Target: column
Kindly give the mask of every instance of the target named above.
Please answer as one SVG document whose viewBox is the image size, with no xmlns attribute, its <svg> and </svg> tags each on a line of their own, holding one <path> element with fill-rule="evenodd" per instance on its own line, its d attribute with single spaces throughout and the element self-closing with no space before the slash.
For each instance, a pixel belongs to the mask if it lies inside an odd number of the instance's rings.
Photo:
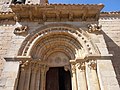
<svg viewBox="0 0 120 90">
<path fill-rule="evenodd" d="M 77 63 L 76 68 L 77 80 L 78 86 L 78 90 L 87 90 L 87 85 L 85 73 L 85 63 Z"/>
<path fill-rule="evenodd" d="M 21 65 L 20 70 L 20 76 L 18 86 L 18 90 L 24 90 L 25 75 L 26 71 L 26 70 L 24 65 Z"/>
<path fill-rule="evenodd" d="M 31 63 L 29 63 L 27 67 L 26 65 L 26 71 L 25 75 L 26 73 L 25 79 L 25 83 L 24 90 L 29 90 L 30 85 L 31 73 Z"/>
<path fill-rule="evenodd" d="M 41 83 L 40 90 L 45 90 L 46 82 L 46 72 L 48 71 L 48 67 L 45 65 L 41 65 Z"/>
<path fill-rule="evenodd" d="M 71 65 L 72 77 L 72 90 L 78 90 L 77 81 L 76 72 L 76 68 L 75 63 L 72 63 Z"/>
<path fill-rule="evenodd" d="M 88 90 L 100 90 L 99 83 L 96 71 L 96 62 L 94 61 L 88 61 L 90 62 L 85 62 L 86 70 L 86 76 L 87 82 Z"/>
<path fill-rule="evenodd" d="M 41 71 L 39 62 L 37 66 L 38 68 L 37 69 L 36 80 L 35 79 L 36 83 L 35 86 L 35 90 L 40 90 L 41 85 L 40 87 L 41 81 L 41 72 L 40 74 Z"/>
<path fill-rule="evenodd" d="M 35 82 L 37 68 L 36 63 L 37 62 L 33 62 L 32 65 L 32 70 L 31 77 L 30 86 L 30 90 L 35 90 L 35 84 L 36 80 Z"/>
</svg>

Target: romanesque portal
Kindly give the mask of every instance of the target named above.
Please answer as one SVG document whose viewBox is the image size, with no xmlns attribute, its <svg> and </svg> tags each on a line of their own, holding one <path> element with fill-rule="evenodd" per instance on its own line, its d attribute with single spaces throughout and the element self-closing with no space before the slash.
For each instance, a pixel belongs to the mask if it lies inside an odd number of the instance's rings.
<svg viewBox="0 0 120 90">
<path fill-rule="evenodd" d="M 23 61 L 23 64 L 21 64 L 20 72 L 19 76 L 18 85 L 18 90 L 30 90 L 77 90 L 78 86 L 84 89 L 88 88 L 87 87 L 87 78 L 89 82 L 89 74 L 87 77 L 86 75 L 89 71 L 89 69 L 93 69 L 92 70 L 91 76 L 92 74 L 94 75 L 95 85 L 96 88 L 99 89 L 99 84 L 97 78 L 98 78 L 96 72 L 96 60 L 94 59 L 89 59 L 85 57 L 88 55 L 99 54 L 98 50 L 94 47 L 93 43 L 88 39 L 87 34 L 82 30 L 67 24 L 49 24 L 51 25 L 44 26 L 40 28 L 33 33 L 31 37 L 29 36 L 26 38 L 25 43 L 27 39 L 30 42 L 28 42 L 24 44 L 24 48 L 23 49 L 23 45 L 20 50 L 19 55 L 27 56 L 31 56 L 32 60 Z M 82 78 L 80 82 L 78 78 Z M 89 67 L 86 66 L 90 65 L 89 66 Z"/>
<path fill-rule="evenodd" d="M 118 82 L 120 79 L 119 66 L 120 50 L 119 46 L 120 46 L 119 34 L 120 26 L 119 28 L 120 18 L 120 12 L 100 12 L 104 5 L 102 4 L 51 4 L 46 0 L 0 0 L 0 90 L 120 90 Z"/>
</svg>

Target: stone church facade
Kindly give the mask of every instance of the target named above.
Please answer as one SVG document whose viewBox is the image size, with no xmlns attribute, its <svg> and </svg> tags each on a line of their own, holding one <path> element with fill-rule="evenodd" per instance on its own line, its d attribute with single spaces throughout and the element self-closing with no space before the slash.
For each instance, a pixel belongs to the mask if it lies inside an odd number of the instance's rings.
<svg viewBox="0 0 120 90">
<path fill-rule="evenodd" d="M 120 38 L 120 12 L 100 12 L 104 6 L 103 4 L 49 4 L 47 0 L 0 0 L 0 90 L 120 90 Z"/>
</svg>

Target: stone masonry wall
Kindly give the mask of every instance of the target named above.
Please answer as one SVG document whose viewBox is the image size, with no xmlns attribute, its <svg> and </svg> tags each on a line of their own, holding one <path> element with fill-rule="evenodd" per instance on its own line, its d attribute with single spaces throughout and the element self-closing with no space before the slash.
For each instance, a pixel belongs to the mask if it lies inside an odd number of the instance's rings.
<svg viewBox="0 0 120 90">
<path fill-rule="evenodd" d="M 43 23 L 35 22 L 18 22 L 20 23 L 12 21 L 4 20 L 5 21 L 0 21 L 0 57 L 2 58 L 9 57 L 13 57 L 17 56 L 18 52 L 19 49 L 22 43 L 27 35 L 26 36 L 24 35 L 18 35 L 14 34 L 14 29 L 20 25 L 27 26 L 29 27 L 28 34 L 31 33 L 40 27 L 44 25 L 46 25 L 52 23 L 58 23 L 56 22 L 47 22 Z M 69 24 L 74 25 L 81 28 L 82 27 L 87 27 L 88 24 L 93 23 L 95 22 L 86 22 L 88 23 L 84 22 L 62 22 L 60 23 L 65 23 Z M 1 72 L 3 64 L 2 59 L 0 61 L 1 65 L 0 66 L 0 72 Z M 83 28 L 83 30 L 86 30 L 86 28 Z"/>
<path fill-rule="evenodd" d="M 102 26 L 102 34 L 94 35 L 96 34 L 92 33 L 90 35 L 94 43 L 99 47 L 101 54 L 103 54 L 103 56 L 105 51 L 105 54 L 111 53 L 115 56 L 112 58 L 111 57 L 113 65 L 116 72 L 117 78 L 120 85 L 120 60 L 120 37 L 119 39 L 120 33 L 120 17 L 101 17 L 99 21 L 99 22 Z M 50 22 L 43 23 L 33 22 L 28 22 L 16 23 L 13 21 L 3 21 L 5 22 L 0 22 L 0 57 L 12 57 L 17 56 L 18 51 L 20 47 L 26 36 L 22 35 L 18 35 L 14 34 L 14 29 L 20 25 L 27 25 L 29 27 L 28 34 L 40 27 L 47 24 L 50 24 Z M 70 24 L 71 24 L 83 29 L 83 30 L 87 30 L 87 28 L 83 28 L 83 27 L 87 27 L 87 25 L 94 22 L 66 22 L 65 23 Z M 104 39 L 105 37 L 105 41 L 104 43 Z M 64 23 L 64 22 L 62 22 L 60 23 Z M 0 70 L 2 70 L 1 67 Z M 55 21 L 54 23 L 56 23 Z M 106 45 L 107 43 L 107 47 Z M 109 52 L 107 51 L 109 50 Z M 108 47 L 108 50 L 107 49 Z"/>
<path fill-rule="evenodd" d="M 120 86 L 120 17 L 102 17 L 99 19 L 99 23 L 102 25 L 102 29 L 103 31 L 102 32 L 105 39 L 106 45 L 107 43 L 107 47 L 108 49 L 110 54 L 113 54 L 113 58 L 110 59 L 112 59 L 112 63 L 114 67 L 117 77 L 119 84 Z"/>
<path fill-rule="evenodd" d="M 17 56 L 18 52 L 19 49 L 23 41 L 27 35 L 18 35 L 14 34 L 14 30 L 15 28 L 20 26 L 20 25 L 24 26 L 28 26 L 29 30 L 28 28 L 28 34 L 32 33 L 34 31 L 40 27 L 44 25 L 46 25 L 52 23 L 59 23 L 57 22 L 47 22 L 43 23 L 33 22 L 21 22 L 17 23 L 19 22 L 9 21 L 3 21 L 5 22 L 0 22 L 0 56 L 3 57 L 10 57 Z M 63 23 L 70 24 L 78 27 L 84 29 L 82 30 L 86 30 L 87 28 L 87 25 L 91 23 L 94 23 L 92 22 L 60 22 Z M 85 26 L 86 28 L 84 28 Z"/>
</svg>

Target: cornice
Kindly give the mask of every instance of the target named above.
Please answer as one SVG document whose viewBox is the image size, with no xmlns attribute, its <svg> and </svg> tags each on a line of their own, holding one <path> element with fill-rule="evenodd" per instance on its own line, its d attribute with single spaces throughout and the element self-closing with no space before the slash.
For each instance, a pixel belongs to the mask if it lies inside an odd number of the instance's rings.
<svg viewBox="0 0 120 90">
<path fill-rule="evenodd" d="M 114 11 L 112 12 L 102 12 L 100 13 L 100 17 L 113 17 L 120 16 L 120 11 Z"/>
<path fill-rule="evenodd" d="M 27 21 L 25 20 L 30 21 L 49 21 L 47 22 L 52 21 L 97 21 L 99 18 L 100 10 L 105 6 L 102 4 L 11 4 L 10 7 L 11 8 L 13 12 L 1 12 L 0 15 L 0 19 L 4 19 L 4 15 L 9 18 L 11 17 L 9 17 L 10 15 L 8 14 L 12 14 L 12 17 L 17 21 Z"/>
<path fill-rule="evenodd" d="M 0 12 L 0 20 L 9 19 L 13 19 L 14 20 L 15 13 L 13 12 Z"/>
</svg>

